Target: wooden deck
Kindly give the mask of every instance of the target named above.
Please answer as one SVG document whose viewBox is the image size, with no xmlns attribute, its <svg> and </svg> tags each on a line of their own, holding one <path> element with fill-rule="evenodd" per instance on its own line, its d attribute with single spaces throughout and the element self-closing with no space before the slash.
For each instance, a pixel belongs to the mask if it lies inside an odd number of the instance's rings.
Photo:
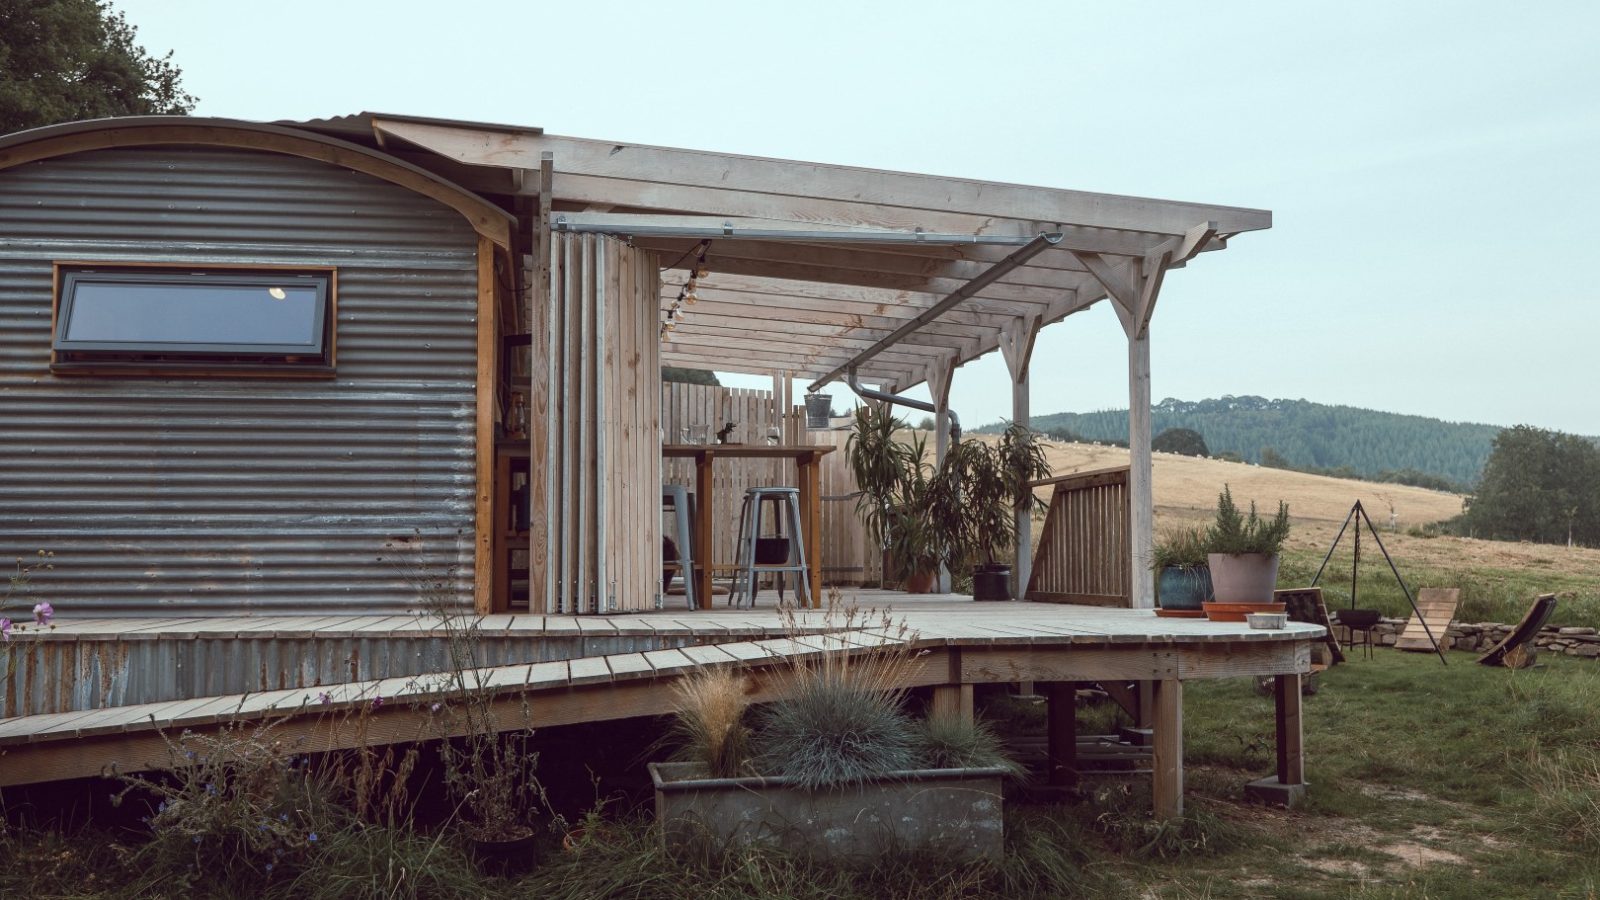
<svg viewBox="0 0 1600 900">
<path fill-rule="evenodd" d="M 889 592 L 857 592 L 847 600 L 878 612 L 846 627 L 823 611 L 796 611 L 791 625 L 774 609 L 698 611 L 684 609 L 606 617 L 490 616 L 480 623 L 484 633 L 529 640 L 672 641 L 675 646 L 489 666 L 484 673 L 497 694 L 496 713 L 509 729 L 654 715 L 667 709 L 673 679 L 702 666 L 737 665 L 749 671 L 758 697 L 770 695 L 768 671 L 796 656 L 820 653 L 829 645 L 860 650 L 877 644 L 909 640 L 919 651 L 906 685 L 935 688 L 935 703 L 969 711 L 973 684 L 1017 682 L 1149 685 L 1151 725 L 1154 729 L 1157 813 L 1181 811 L 1181 683 L 1192 678 L 1276 675 L 1282 687 L 1294 686 L 1293 710 L 1283 710 L 1288 690 L 1279 690 L 1280 781 L 1299 785 L 1298 682 L 1310 666 L 1310 646 L 1324 632 L 1319 626 L 1293 625 L 1282 631 L 1254 631 L 1244 625 L 1157 617 L 1149 611 L 1028 603 L 980 604 L 958 596 L 915 597 Z M 356 712 L 363 716 L 362 738 L 372 744 L 433 738 L 424 710 L 440 688 L 425 673 L 251 692 L 229 693 L 0 718 L 0 786 L 170 765 L 172 754 L 162 733 L 214 730 L 232 721 L 278 720 L 278 735 L 311 751 L 351 745 L 352 730 L 338 727 Z M 330 616 L 311 619 L 263 618 L 65 621 L 38 638 L 42 646 L 98 641 L 155 647 L 218 640 L 282 643 L 441 639 L 432 622 L 415 618 Z M 896 627 L 884 630 L 879 613 L 888 614 Z"/>
</svg>

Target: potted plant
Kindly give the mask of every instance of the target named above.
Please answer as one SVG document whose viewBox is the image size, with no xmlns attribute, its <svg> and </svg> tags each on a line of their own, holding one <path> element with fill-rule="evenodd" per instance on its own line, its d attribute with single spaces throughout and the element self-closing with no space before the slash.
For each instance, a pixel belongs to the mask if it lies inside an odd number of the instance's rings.
<svg viewBox="0 0 1600 900">
<path fill-rule="evenodd" d="M 1003 849 L 1002 779 L 1017 770 L 983 726 L 946 716 L 921 723 L 903 711 L 904 685 L 916 656 L 907 640 L 867 650 L 840 644 L 815 656 L 781 662 L 775 678 L 762 683 L 777 699 L 747 712 L 750 692 L 743 675 L 724 669 L 704 669 L 682 681 L 674 707 L 684 748 L 674 762 L 650 764 L 663 845 L 670 851 L 720 852 L 747 845 L 771 845 L 826 858 L 861 860 L 906 850 L 936 852 L 951 860 L 998 859 Z"/>
<path fill-rule="evenodd" d="M 1017 534 L 1018 512 L 1032 516 L 1047 508 L 1033 493 L 1032 482 L 1049 476 L 1051 471 L 1038 434 L 1025 426 L 1011 423 L 995 444 L 970 439 L 952 448 L 938 474 L 931 509 L 932 518 L 949 538 L 949 555 L 952 568 L 972 566 L 974 600 L 1012 600 L 1010 588 L 1011 563 L 1000 561 L 1011 554 Z"/>
<path fill-rule="evenodd" d="M 927 514 L 934 474 L 925 459 L 925 439 L 915 434 L 910 441 L 898 440 L 895 433 L 907 424 L 889 413 L 864 406 L 857 409 L 853 429 L 846 446 L 846 459 L 858 485 L 857 510 L 869 535 L 882 548 L 885 580 L 903 581 L 906 591 L 923 594 L 930 590 L 942 555 L 938 535 Z"/>
<path fill-rule="evenodd" d="M 1151 567 L 1156 574 L 1156 593 L 1159 606 L 1164 611 L 1186 613 L 1197 616 L 1202 614 L 1202 604 L 1212 597 L 1213 587 L 1209 564 L 1206 535 L 1198 526 L 1167 529 L 1154 545 Z"/>
<path fill-rule="evenodd" d="M 1260 518 L 1252 500 L 1248 516 L 1243 515 L 1234 502 L 1229 488 L 1226 484 L 1220 496 L 1215 521 L 1207 532 L 1206 543 L 1216 604 L 1253 604 L 1270 605 L 1276 584 L 1280 550 L 1290 530 L 1288 505 L 1280 500 L 1277 514 L 1270 520 Z M 1226 611 L 1242 615 L 1243 610 Z"/>
</svg>

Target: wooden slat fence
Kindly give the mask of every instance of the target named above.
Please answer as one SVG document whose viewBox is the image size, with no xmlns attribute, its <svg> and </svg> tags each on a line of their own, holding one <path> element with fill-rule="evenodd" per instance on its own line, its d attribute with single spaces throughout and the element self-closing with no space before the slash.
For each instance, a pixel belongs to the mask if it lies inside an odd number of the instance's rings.
<svg viewBox="0 0 1600 900">
<path fill-rule="evenodd" d="M 1036 487 L 1053 486 L 1049 510 L 1040 535 L 1026 594 L 1027 600 L 1121 607 L 1131 606 L 1130 578 L 1131 558 L 1128 481 L 1127 466 L 1061 476 L 1034 483 Z"/>
<path fill-rule="evenodd" d="M 823 576 L 828 583 L 847 584 L 876 583 L 881 577 L 880 553 L 870 544 L 854 506 L 855 483 L 844 459 L 845 432 L 805 431 L 803 407 L 795 406 L 782 418 L 775 412 L 770 391 L 677 383 L 662 384 L 661 416 L 662 432 L 667 442 L 699 442 L 732 421 L 732 442 L 761 445 L 775 427 L 785 443 L 830 444 L 840 449 L 823 457 L 820 479 L 823 498 L 821 517 Z M 734 560 L 736 533 L 744 492 L 752 486 L 795 485 L 796 474 L 791 464 L 783 461 L 729 459 L 713 465 L 717 509 L 713 511 L 715 564 L 732 566 Z M 694 488 L 694 463 L 690 460 L 664 460 L 662 482 Z"/>
</svg>

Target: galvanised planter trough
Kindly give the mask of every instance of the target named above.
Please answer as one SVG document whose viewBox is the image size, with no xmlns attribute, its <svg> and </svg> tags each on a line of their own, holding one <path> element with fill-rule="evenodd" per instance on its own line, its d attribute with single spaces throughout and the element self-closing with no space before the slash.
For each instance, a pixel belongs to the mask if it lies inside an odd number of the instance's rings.
<svg viewBox="0 0 1600 900">
<path fill-rule="evenodd" d="M 814 792 L 801 789 L 784 777 L 709 778 L 699 763 L 651 763 L 648 767 L 656 790 L 656 812 L 667 851 L 719 851 L 756 844 L 778 846 L 830 859 L 864 859 L 899 850 L 935 851 L 953 861 L 998 860 L 1003 853 L 1003 768 L 907 770 L 859 785 Z"/>
</svg>

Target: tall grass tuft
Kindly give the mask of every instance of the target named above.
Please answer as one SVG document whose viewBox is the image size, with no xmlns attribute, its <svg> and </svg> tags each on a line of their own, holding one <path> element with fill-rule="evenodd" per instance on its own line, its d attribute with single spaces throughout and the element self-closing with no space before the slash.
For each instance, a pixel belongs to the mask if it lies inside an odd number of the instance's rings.
<svg viewBox="0 0 1600 900">
<path fill-rule="evenodd" d="M 674 713 L 673 736 L 681 742 L 678 759 L 703 763 L 712 777 L 731 778 L 746 774 L 749 766 L 750 734 L 744 718 L 749 705 L 746 678 L 730 669 L 700 669 L 674 686 Z"/>
<path fill-rule="evenodd" d="M 934 714 L 923 721 L 921 731 L 923 764 L 931 768 L 1004 768 L 1014 774 L 1020 774 L 1023 770 L 1003 750 L 1001 741 L 985 721 L 947 714 Z"/>
<path fill-rule="evenodd" d="M 1530 754 L 1524 779 L 1533 797 L 1531 809 L 1523 818 L 1523 825 L 1530 830 L 1543 833 L 1568 846 L 1590 853 L 1600 852 L 1600 756 L 1593 751 L 1563 750 Z"/>
<path fill-rule="evenodd" d="M 919 765 L 922 741 L 916 723 L 901 709 L 917 654 L 911 647 L 915 635 L 883 614 L 874 622 L 871 614 L 839 604 L 837 594 L 831 598 L 823 621 L 831 634 L 803 638 L 818 650 L 787 656 L 773 686 L 778 698 L 759 710 L 753 736 L 754 759 L 761 773 L 791 777 L 803 789 L 816 790 L 860 783 Z M 790 618 L 790 634 L 800 636 L 799 623 Z"/>
</svg>

